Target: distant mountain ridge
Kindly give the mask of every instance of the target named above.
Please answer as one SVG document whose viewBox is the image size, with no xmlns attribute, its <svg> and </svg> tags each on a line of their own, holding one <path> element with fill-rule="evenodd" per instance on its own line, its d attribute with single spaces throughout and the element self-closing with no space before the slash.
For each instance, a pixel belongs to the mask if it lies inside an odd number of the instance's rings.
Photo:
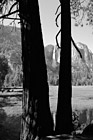
<svg viewBox="0 0 93 140">
<path fill-rule="evenodd" d="M 74 61 L 80 61 L 81 60 L 92 72 L 93 70 L 93 54 L 91 50 L 89 50 L 88 46 L 80 42 L 76 43 L 76 44 L 79 49 L 82 56 L 82 59 L 81 59 L 79 54 L 76 49 L 75 49 L 73 45 L 72 46 L 72 64 L 76 62 Z"/>
<path fill-rule="evenodd" d="M 93 85 L 93 54 L 91 50 L 90 51 L 87 45 L 80 42 L 76 43 L 76 44 L 82 56 L 82 60 L 80 56 L 80 55 L 73 45 L 72 43 L 71 46 L 71 57 L 72 61 L 71 65 L 72 71 L 72 85 Z M 48 77 L 51 77 L 52 74 L 52 76 L 56 82 L 52 82 L 57 84 L 58 84 L 59 73 L 59 69 L 60 61 L 58 61 L 60 57 L 60 50 L 55 46 L 51 45 L 47 45 L 45 48 L 45 55 L 47 67 L 48 75 Z M 47 78 L 51 80 L 48 81 L 50 81 L 52 80 L 49 78 Z"/>
<path fill-rule="evenodd" d="M 11 26 L 6 26 L 0 25 L 0 54 L 1 56 L 5 56 L 6 59 L 7 57 L 9 69 L 7 75 L 5 75 L 5 78 L 3 84 L 2 82 L 2 87 L 12 87 L 21 86 L 21 88 L 23 84 L 22 80 L 23 81 L 22 63 L 21 57 L 22 55 L 21 40 L 21 33 L 19 28 L 15 28 Z M 1 78 L 0 80 L 2 80 Z"/>
<path fill-rule="evenodd" d="M 86 77 L 93 77 L 88 75 L 92 75 L 93 71 L 93 54 L 91 50 L 90 51 L 87 45 L 80 42 L 76 43 L 76 44 L 80 51 L 82 55 L 82 59 L 81 59 L 79 54 L 73 45 L 72 43 L 71 46 L 71 55 L 72 61 L 71 65 L 72 69 L 72 82 L 74 78 L 74 84 L 75 83 L 76 83 L 75 81 L 78 81 L 78 76 L 80 81 L 81 80 L 83 76 L 83 79 L 89 79 Z M 21 33 L 20 28 L 16 28 L 16 31 L 13 27 L 9 26 L 6 26 L 0 25 L 0 53 L 2 53 L 6 55 L 9 60 L 10 60 L 10 56 L 14 56 L 15 55 L 10 55 L 14 53 L 14 52 L 18 53 L 18 57 L 19 55 L 21 59 L 22 52 L 21 39 Z M 58 47 L 51 44 L 50 44 L 44 47 L 45 57 L 47 68 L 48 80 L 50 84 L 57 85 L 59 82 L 59 74 L 60 56 L 60 50 L 56 48 Z M 15 57 L 16 59 L 16 64 L 18 60 L 19 63 L 20 61 L 18 58 L 17 60 L 17 54 Z M 11 58 L 12 62 L 15 63 L 14 61 L 15 61 L 13 57 Z"/>
<path fill-rule="evenodd" d="M 73 45 L 73 43 L 71 47 L 72 47 L 72 56 L 71 54 L 72 61 L 72 65 L 71 63 L 72 69 L 72 85 L 76 86 L 77 85 L 93 85 L 93 54 L 91 50 L 90 51 L 87 45 L 80 42 L 78 42 L 77 44 L 76 42 L 77 47 L 78 47 L 80 52 L 82 56 L 82 59 L 81 59 L 79 54 Z"/>
<path fill-rule="evenodd" d="M 15 27 L 17 28 L 15 29 L 14 27 L 10 26 L 6 26 L 0 25 L 0 54 L 3 55 L 1 54 L 5 55 L 8 60 L 8 64 L 13 72 L 14 69 L 15 71 L 16 66 L 20 64 L 21 66 L 20 62 L 21 63 L 20 61 L 22 54 L 21 37 L 21 33 L 20 28 Z M 53 84 L 56 85 L 58 81 L 59 76 L 58 78 L 59 65 L 57 61 L 59 61 L 58 58 L 59 54 L 58 56 L 58 51 L 55 50 L 55 53 L 54 50 L 54 46 L 50 44 L 51 45 L 49 45 L 44 48 L 45 52 L 45 57 L 47 66 L 48 80 L 49 84 Z M 49 82 L 50 81 L 52 82 Z"/>
</svg>

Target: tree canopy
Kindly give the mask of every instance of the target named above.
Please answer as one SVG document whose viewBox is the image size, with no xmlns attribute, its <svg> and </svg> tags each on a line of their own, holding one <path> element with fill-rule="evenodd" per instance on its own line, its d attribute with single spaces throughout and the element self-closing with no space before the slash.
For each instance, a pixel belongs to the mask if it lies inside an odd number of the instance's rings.
<svg viewBox="0 0 93 140">
<path fill-rule="evenodd" d="M 87 26 L 88 25 L 89 25 L 93 26 L 93 0 L 70 0 L 70 6 L 71 14 L 71 18 L 75 20 L 75 26 L 80 26 L 78 25 L 83 26 L 84 25 L 84 21 L 87 21 L 85 22 Z"/>
</svg>

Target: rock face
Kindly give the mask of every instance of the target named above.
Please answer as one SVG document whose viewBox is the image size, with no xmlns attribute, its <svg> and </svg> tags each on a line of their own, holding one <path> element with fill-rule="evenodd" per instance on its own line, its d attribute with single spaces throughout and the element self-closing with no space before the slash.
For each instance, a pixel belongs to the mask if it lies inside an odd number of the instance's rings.
<svg viewBox="0 0 93 140">
<path fill-rule="evenodd" d="M 82 56 L 82 60 L 80 56 L 80 55 L 73 45 L 72 43 L 72 57 L 71 55 L 72 61 L 72 65 L 71 63 L 72 71 L 72 84 L 73 86 L 77 86 L 82 85 L 82 86 L 89 85 L 93 85 L 93 53 L 89 50 L 88 46 L 82 43 L 79 42 L 76 44 Z"/>
<path fill-rule="evenodd" d="M 93 53 L 89 50 L 88 46 L 82 43 L 79 42 L 76 44 L 82 56 L 82 60 L 80 56 L 80 55 L 76 49 L 73 45 L 72 43 L 71 46 L 71 53 L 72 65 L 71 63 L 72 69 L 72 86 L 74 82 L 74 85 L 78 85 L 79 82 L 81 86 L 82 84 L 86 85 L 91 83 L 93 86 Z M 60 57 L 60 50 L 55 46 L 51 45 L 47 45 L 45 48 L 45 56 L 47 67 L 48 75 L 48 79 L 50 79 L 50 82 L 52 78 L 54 80 L 52 81 L 57 81 L 58 78 L 59 80 L 59 73 Z M 55 83 L 57 82 L 52 82 Z M 88 82 L 87 80 L 88 78 Z"/>
<path fill-rule="evenodd" d="M 88 46 L 80 42 L 79 42 L 75 44 L 77 45 L 77 46 L 80 51 L 81 55 L 82 55 L 82 59 L 81 60 L 80 55 L 77 51 L 73 45 L 72 43 L 71 46 L 71 55 L 72 53 L 71 57 L 72 61 L 72 66 L 73 64 L 74 63 L 79 62 L 77 63 L 82 63 L 88 67 L 89 69 L 93 71 L 93 53 L 89 50 Z M 56 68 L 57 64 L 61 63 L 60 62 L 60 49 L 57 49 L 57 47 L 52 45 L 47 45 L 45 48 L 45 53 L 46 61 L 47 65 L 49 63 L 51 63 L 53 68 Z"/>
<path fill-rule="evenodd" d="M 45 52 L 45 58 L 47 67 L 48 79 L 49 83 L 55 85 L 59 84 L 58 83 L 59 77 L 59 68 L 60 54 L 60 50 L 58 50 L 56 46 L 51 45 L 48 45 L 44 48 Z"/>
<path fill-rule="evenodd" d="M 72 43 L 72 58 L 71 56 L 72 60 L 72 67 L 73 65 L 76 61 L 77 61 L 81 63 L 81 60 L 83 64 L 86 65 L 87 68 L 89 68 L 89 70 L 93 71 L 93 54 L 88 48 L 88 46 L 82 43 L 79 42 L 76 44 L 80 51 L 82 56 L 82 59 L 81 59 L 79 54 L 75 48 L 74 47 Z"/>
<path fill-rule="evenodd" d="M 56 71 L 57 67 L 58 68 L 60 61 L 60 50 L 58 50 L 56 46 L 51 45 L 47 45 L 45 48 L 45 56 L 47 67 L 54 71 Z"/>
<path fill-rule="evenodd" d="M 57 46 L 49 45 L 48 44 L 45 48 L 45 52 L 46 64 L 49 59 L 51 61 L 49 62 L 55 63 L 55 66 L 53 67 L 56 67 L 56 64 L 59 63 L 60 63 L 60 49 L 57 49 Z"/>
</svg>

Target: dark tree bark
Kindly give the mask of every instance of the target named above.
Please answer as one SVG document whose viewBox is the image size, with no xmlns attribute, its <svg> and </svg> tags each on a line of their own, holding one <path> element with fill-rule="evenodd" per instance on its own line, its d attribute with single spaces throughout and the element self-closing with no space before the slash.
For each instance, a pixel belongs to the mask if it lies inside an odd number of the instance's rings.
<svg viewBox="0 0 93 140">
<path fill-rule="evenodd" d="M 68 0 L 67 1 L 63 0 L 61 2 L 62 9 L 61 10 L 62 15 L 61 24 L 61 34 L 62 38 L 61 45 L 61 49 L 60 64 L 59 81 L 58 97 L 58 101 L 56 117 L 56 126 L 55 130 L 56 134 L 70 134 L 72 131 L 72 115 L 71 98 L 72 89 L 71 80 L 71 33 L 70 10 L 70 1 Z"/>
<path fill-rule="evenodd" d="M 49 103 L 49 89 L 47 79 L 47 73 L 45 61 L 44 50 L 42 35 L 41 28 L 39 12 L 38 0 L 21 0 L 19 3 L 20 14 L 21 22 L 22 42 L 22 51 L 23 69 L 24 77 L 23 86 L 24 90 L 23 95 L 23 100 L 22 109 L 23 107 L 22 121 L 21 140 L 32 140 L 36 138 L 36 136 L 42 137 L 53 133 L 53 120 L 50 112 Z"/>
</svg>

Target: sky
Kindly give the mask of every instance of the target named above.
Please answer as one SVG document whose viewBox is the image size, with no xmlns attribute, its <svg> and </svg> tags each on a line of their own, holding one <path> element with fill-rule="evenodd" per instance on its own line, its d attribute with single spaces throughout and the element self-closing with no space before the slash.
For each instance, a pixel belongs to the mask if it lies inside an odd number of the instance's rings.
<svg viewBox="0 0 93 140">
<path fill-rule="evenodd" d="M 42 27 L 43 37 L 45 46 L 49 44 L 53 44 L 54 45 L 56 44 L 55 37 L 57 33 L 59 30 L 60 29 L 56 27 L 55 20 L 56 16 L 55 13 L 57 8 L 59 4 L 59 0 L 39 0 L 40 11 L 40 15 Z"/>
<path fill-rule="evenodd" d="M 55 24 L 55 13 L 56 9 L 59 4 L 59 0 L 39 0 L 40 10 L 41 19 L 42 27 L 44 42 L 45 45 L 50 44 L 56 45 L 54 44 L 56 44 L 55 40 L 55 36 L 58 30 L 58 29 Z M 93 33 L 92 35 L 93 29 L 89 26 L 84 25 L 83 27 L 78 27 L 74 26 L 74 20 L 71 20 L 71 33 L 73 38 L 76 43 L 79 42 L 86 44 L 91 51 L 93 52 Z"/>
<path fill-rule="evenodd" d="M 85 25 L 82 27 L 79 26 L 77 27 L 74 26 L 74 22 L 72 19 L 71 26 L 71 30 L 72 36 L 74 40 L 76 43 L 79 42 L 86 44 L 91 51 L 93 52 L 93 28 L 88 25 L 87 26 Z"/>
<path fill-rule="evenodd" d="M 51 44 L 56 45 L 55 36 L 59 29 L 56 27 L 55 22 L 56 15 L 55 14 L 57 8 L 59 4 L 59 0 L 39 0 L 40 12 L 41 23 L 43 36 L 44 46 L 49 45 L 47 44 Z M 92 35 L 93 30 L 92 28 L 88 26 L 80 27 L 76 27 L 74 26 L 74 22 L 75 21 L 71 20 L 71 30 L 72 36 L 74 40 L 76 43 L 79 42 L 86 44 L 91 51 L 93 52 L 93 33 Z M 8 19 L 5 23 L 5 24 L 9 24 Z"/>
<path fill-rule="evenodd" d="M 43 38 L 44 46 L 49 45 L 49 44 L 56 45 L 55 37 L 57 33 L 59 30 L 58 26 L 57 28 L 55 22 L 56 15 L 55 14 L 57 8 L 59 4 L 59 0 L 38 0 L 39 2 L 40 11 L 40 15 L 42 30 Z M 10 21 L 11 20 L 6 20 L 4 21 L 5 25 L 9 25 Z M 20 25 L 16 23 L 17 27 L 18 26 Z"/>
</svg>

